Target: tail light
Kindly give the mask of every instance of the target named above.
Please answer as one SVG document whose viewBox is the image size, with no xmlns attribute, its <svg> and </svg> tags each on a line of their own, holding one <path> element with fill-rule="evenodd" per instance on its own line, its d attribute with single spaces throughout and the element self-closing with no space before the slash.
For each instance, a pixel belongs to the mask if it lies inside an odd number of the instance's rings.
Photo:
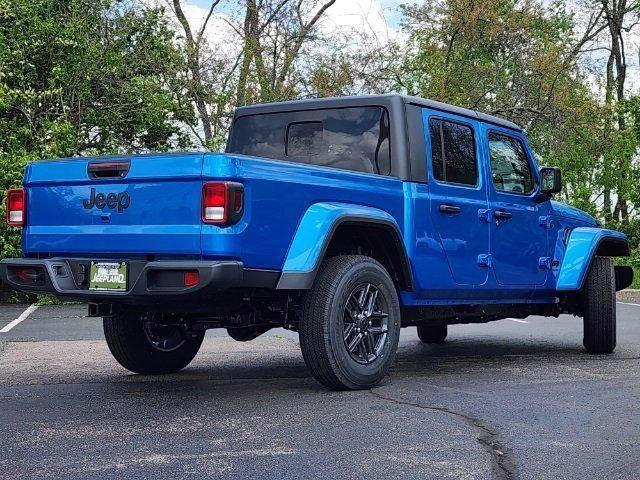
<svg viewBox="0 0 640 480">
<path fill-rule="evenodd" d="M 45 272 L 44 268 L 38 266 L 26 267 L 8 266 L 7 271 L 9 280 L 21 285 L 28 286 L 40 286 L 45 284 L 46 280 Z"/>
<path fill-rule="evenodd" d="M 24 226 L 26 213 L 25 193 L 23 189 L 11 189 L 7 191 L 6 204 L 6 217 L 7 225 L 12 226 L 20 227 Z"/>
<path fill-rule="evenodd" d="M 184 286 L 187 287 L 195 286 L 199 284 L 200 280 L 199 271 L 195 270 L 196 271 L 188 271 L 184 273 Z"/>
<path fill-rule="evenodd" d="M 242 215 L 244 206 L 244 193 L 242 184 L 234 182 L 208 182 L 203 185 L 202 202 L 202 221 L 207 224 L 230 225 L 238 222 Z"/>
</svg>

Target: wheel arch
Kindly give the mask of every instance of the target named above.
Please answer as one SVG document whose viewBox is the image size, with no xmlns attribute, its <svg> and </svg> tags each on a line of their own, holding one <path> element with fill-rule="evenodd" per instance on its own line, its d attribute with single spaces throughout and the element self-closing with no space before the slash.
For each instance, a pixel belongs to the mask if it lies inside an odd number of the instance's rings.
<svg viewBox="0 0 640 480">
<path fill-rule="evenodd" d="M 388 271 L 399 290 L 413 291 L 413 278 L 410 263 L 400 229 L 392 216 L 380 209 L 355 205 L 330 203 L 313 204 L 303 216 L 287 254 L 277 289 L 304 290 L 311 288 L 323 259 L 342 254 L 357 253 L 367 255 L 379 261 Z"/>
<path fill-rule="evenodd" d="M 557 290 L 566 291 L 574 291 L 582 289 L 594 257 L 598 256 L 613 257 L 624 257 L 630 255 L 630 249 L 627 237 L 623 233 L 611 230 L 587 227 L 579 227 L 572 230 L 569 236 L 557 280 Z M 628 270 L 626 267 L 616 267 L 616 285 L 617 291 L 631 284 L 633 274 L 629 280 Z"/>
</svg>

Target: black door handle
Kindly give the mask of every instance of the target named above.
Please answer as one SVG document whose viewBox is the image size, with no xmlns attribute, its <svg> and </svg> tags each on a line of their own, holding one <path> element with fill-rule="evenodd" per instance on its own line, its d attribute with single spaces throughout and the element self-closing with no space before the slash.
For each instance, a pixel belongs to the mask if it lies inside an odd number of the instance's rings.
<svg viewBox="0 0 640 480">
<path fill-rule="evenodd" d="M 494 217 L 497 219 L 503 219 L 507 220 L 511 219 L 513 215 L 511 213 L 504 211 L 498 210 L 494 212 Z"/>
<path fill-rule="evenodd" d="M 443 204 L 439 206 L 439 213 L 457 214 L 461 212 L 461 208 L 457 206 L 445 204 Z"/>
</svg>

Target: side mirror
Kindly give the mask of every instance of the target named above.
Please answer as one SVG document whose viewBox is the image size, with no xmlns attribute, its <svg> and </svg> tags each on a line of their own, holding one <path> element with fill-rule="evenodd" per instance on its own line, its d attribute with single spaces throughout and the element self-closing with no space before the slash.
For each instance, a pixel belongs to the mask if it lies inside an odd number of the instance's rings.
<svg viewBox="0 0 640 480">
<path fill-rule="evenodd" d="M 562 179 L 561 170 L 557 168 L 553 167 L 544 167 L 540 169 L 541 193 L 547 195 L 551 195 L 555 193 L 559 193 L 562 189 Z"/>
</svg>

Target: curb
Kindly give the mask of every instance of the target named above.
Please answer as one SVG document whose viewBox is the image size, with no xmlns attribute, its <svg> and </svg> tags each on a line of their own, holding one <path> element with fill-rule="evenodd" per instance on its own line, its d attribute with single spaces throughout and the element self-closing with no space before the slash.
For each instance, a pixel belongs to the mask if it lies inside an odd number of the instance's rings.
<svg viewBox="0 0 640 480">
<path fill-rule="evenodd" d="M 640 290 L 636 289 L 627 289 L 617 292 L 617 299 L 620 300 L 629 300 L 640 301 Z"/>
</svg>

